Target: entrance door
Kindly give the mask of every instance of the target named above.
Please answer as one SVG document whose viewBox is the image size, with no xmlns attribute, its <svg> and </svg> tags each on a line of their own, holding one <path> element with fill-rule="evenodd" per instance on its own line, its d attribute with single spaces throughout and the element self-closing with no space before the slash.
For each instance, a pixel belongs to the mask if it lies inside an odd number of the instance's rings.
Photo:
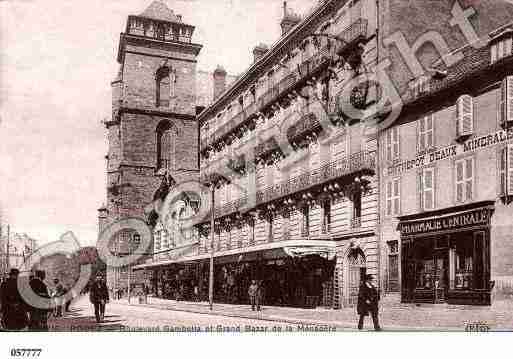
<svg viewBox="0 0 513 359">
<path fill-rule="evenodd" d="M 449 267 L 448 254 L 446 251 L 440 251 L 434 255 L 434 277 L 435 303 L 444 303 L 446 300 L 447 289 L 448 283 L 448 271 Z"/>
<path fill-rule="evenodd" d="M 360 285 L 366 274 L 365 258 L 363 253 L 360 249 L 349 254 L 348 259 L 348 266 L 346 306 L 356 306 L 358 301 L 358 294 Z"/>
</svg>

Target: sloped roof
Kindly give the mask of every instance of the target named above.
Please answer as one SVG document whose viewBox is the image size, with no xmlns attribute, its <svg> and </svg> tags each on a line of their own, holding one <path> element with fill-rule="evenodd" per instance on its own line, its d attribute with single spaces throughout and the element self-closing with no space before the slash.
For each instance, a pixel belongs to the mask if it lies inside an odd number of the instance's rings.
<svg viewBox="0 0 513 359">
<path fill-rule="evenodd" d="M 164 1 L 158 0 L 154 0 L 150 5 L 144 12 L 142 12 L 139 16 L 153 19 L 171 22 L 181 22 L 181 18 L 174 13 L 167 5 Z"/>
</svg>

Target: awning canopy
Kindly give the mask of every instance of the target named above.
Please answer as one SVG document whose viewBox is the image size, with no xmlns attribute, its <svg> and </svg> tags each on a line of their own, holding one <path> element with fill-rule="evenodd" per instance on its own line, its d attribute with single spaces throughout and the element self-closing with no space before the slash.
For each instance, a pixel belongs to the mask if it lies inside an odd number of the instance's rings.
<svg viewBox="0 0 513 359">
<path fill-rule="evenodd" d="M 222 264 L 246 262 L 262 260 L 266 261 L 287 258 L 287 257 L 300 258 L 312 255 L 318 255 L 329 260 L 335 259 L 335 242 L 331 241 L 291 240 L 282 242 L 268 243 L 248 247 L 222 251 L 214 253 L 215 263 Z M 153 269 L 174 264 L 186 264 L 209 259 L 211 254 L 206 254 L 189 256 L 185 255 L 175 259 L 153 262 L 133 267 L 133 270 Z"/>
</svg>

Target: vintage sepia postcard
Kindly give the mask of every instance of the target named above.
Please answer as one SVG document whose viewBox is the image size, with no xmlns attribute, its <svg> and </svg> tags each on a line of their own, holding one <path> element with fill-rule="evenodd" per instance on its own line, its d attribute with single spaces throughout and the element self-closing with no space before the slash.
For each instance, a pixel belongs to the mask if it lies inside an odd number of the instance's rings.
<svg viewBox="0 0 513 359">
<path fill-rule="evenodd" d="M 80 332 L 223 334 L 318 334 L 376 332 L 513 332 L 513 0 L 36 0 L 0 0 L 0 338 L 21 338 L 34 332 Z M 43 348 L 6 343 L 5 357 L 49 357 Z"/>
</svg>

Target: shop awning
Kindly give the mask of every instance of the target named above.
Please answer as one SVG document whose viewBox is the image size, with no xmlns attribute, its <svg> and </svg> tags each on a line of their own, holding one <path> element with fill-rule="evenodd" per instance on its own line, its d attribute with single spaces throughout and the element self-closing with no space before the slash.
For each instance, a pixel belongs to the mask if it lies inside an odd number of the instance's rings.
<svg viewBox="0 0 513 359">
<path fill-rule="evenodd" d="M 296 258 L 300 258 L 305 257 L 311 255 L 318 255 L 325 258 L 329 260 L 333 260 L 335 256 L 335 251 L 331 248 L 319 246 L 320 247 L 285 247 L 283 248 L 285 252 L 288 256 Z"/>
<path fill-rule="evenodd" d="M 216 264 L 222 264 L 253 261 L 260 260 L 273 260 L 291 257 L 298 258 L 310 255 L 318 255 L 331 261 L 335 256 L 335 242 L 331 241 L 293 240 L 287 241 L 260 244 L 249 247 L 226 250 L 214 253 L 215 261 Z M 186 264 L 209 259 L 210 253 L 199 255 L 184 255 L 179 258 L 169 260 L 153 262 L 133 267 L 133 270 L 138 270 L 149 269 L 167 266 L 173 264 Z"/>
</svg>

